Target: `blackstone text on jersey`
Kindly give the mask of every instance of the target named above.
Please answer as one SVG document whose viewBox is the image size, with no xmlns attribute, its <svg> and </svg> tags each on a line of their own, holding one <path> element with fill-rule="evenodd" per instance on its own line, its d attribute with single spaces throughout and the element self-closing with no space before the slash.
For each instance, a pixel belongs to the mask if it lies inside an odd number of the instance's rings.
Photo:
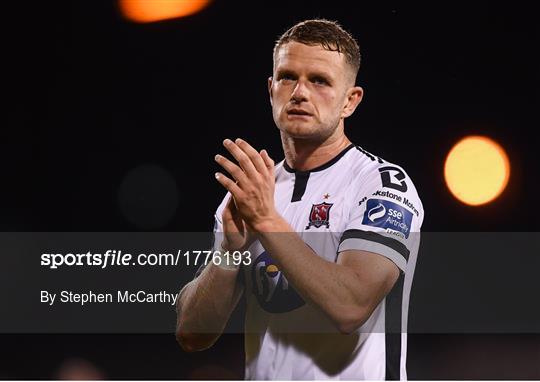
<svg viewBox="0 0 540 382">
<path fill-rule="evenodd" d="M 384 191 L 378 190 L 371 195 L 376 196 L 384 197 L 398 201 L 398 202 L 402 203 L 408 207 L 414 212 L 417 217 L 419 216 L 419 211 L 415 208 L 414 204 L 405 197 L 403 197 L 400 195 L 393 193 L 390 191 Z M 359 206 L 360 205 L 365 201 L 365 197 L 363 200 L 359 202 Z"/>
</svg>

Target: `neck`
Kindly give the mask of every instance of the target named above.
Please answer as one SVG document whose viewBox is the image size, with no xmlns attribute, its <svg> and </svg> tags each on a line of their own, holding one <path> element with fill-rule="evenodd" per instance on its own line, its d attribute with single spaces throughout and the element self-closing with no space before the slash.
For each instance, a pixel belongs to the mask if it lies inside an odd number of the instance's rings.
<svg viewBox="0 0 540 382">
<path fill-rule="evenodd" d="M 292 168 L 299 171 L 308 171 L 324 164 L 332 159 L 344 149 L 352 143 L 343 133 L 336 137 L 331 136 L 321 143 L 320 141 L 315 142 L 308 140 L 296 139 L 287 135 L 282 132 L 281 136 L 286 162 Z"/>
</svg>

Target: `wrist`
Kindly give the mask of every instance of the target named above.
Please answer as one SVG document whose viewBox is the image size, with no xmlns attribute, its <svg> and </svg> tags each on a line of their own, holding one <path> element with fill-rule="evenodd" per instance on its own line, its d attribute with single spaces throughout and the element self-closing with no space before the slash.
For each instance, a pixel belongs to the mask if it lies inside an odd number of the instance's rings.
<svg viewBox="0 0 540 382">
<path fill-rule="evenodd" d="M 228 240 L 225 238 L 218 247 L 217 250 L 225 252 L 242 251 L 245 249 L 245 244 L 241 245 L 233 245 L 234 241 L 234 239 L 232 243 Z"/>
<path fill-rule="evenodd" d="M 234 250 L 230 245 L 226 239 L 224 239 L 221 243 L 216 250 L 219 251 L 229 251 Z"/>
<path fill-rule="evenodd" d="M 275 232 L 286 232 L 288 225 L 285 221 L 280 215 L 276 213 L 276 214 L 261 220 L 261 221 L 253 224 L 252 226 L 254 231 L 258 233 Z"/>
<path fill-rule="evenodd" d="M 212 263 L 217 266 L 223 269 L 230 270 L 235 270 L 239 269 L 241 262 L 236 259 L 233 252 L 237 252 L 239 251 L 234 251 L 223 248 L 223 242 L 218 249 L 214 250 L 213 254 Z"/>
</svg>

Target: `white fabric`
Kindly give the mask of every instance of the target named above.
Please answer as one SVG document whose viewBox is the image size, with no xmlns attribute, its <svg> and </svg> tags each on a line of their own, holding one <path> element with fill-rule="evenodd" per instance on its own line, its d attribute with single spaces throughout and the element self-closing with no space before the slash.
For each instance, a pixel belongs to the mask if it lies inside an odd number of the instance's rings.
<svg viewBox="0 0 540 382">
<path fill-rule="evenodd" d="M 404 274 L 401 323 L 402 335 L 400 367 L 400 379 L 406 379 L 406 336 L 409 296 L 419 243 L 419 234 L 423 219 L 423 208 L 412 181 L 402 169 L 353 146 L 348 148 L 339 159 L 330 165 L 310 172 L 306 187 L 300 201 L 291 202 L 295 185 L 299 177 L 282 162 L 276 165 L 275 205 L 279 212 L 317 254 L 328 261 L 336 262 L 343 232 L 356 229 L 363 236 L 344 239 L 340 250 L 356 249 L 377 253 L 392 260 Z M 305 303 L 275 265 L 271 265 L 271 259 L 259 242 L 250 247 L 252 263 L 243 269 L 247 300 L 245 349 L 246 353 L 246 379 L 312 380 L 321 379 L 378 380 L 385 379 L 386 367 L 385 322 L 385 298 L 356 334 L 341 335 L 317 309 Z M 371 240 L 364 232 L 382 233 L 393 242 L 402 243 L 409 253 L 407 261 L 399 248 Z M 216 232 L 222 232 L 221 215 L 229 196 L 227 195 L 216 212 Z M 324 205 L 315 213 L 311 210 L 321 203 L 332 204 L 327 215 L 328 228 L 324 221 Z M 318 227 L 313 224 L 313 216 L 323 217 L 323 224 Z"/>
</svg>

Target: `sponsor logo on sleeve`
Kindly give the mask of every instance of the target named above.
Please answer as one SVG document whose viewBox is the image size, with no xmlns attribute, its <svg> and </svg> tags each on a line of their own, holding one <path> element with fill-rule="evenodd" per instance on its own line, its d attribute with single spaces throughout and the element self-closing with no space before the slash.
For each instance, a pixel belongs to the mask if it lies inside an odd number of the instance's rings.
<svg viewBox="0 0 540 382">
<path fill-rule="evenodd" d="M 362 224 L 383 229 L 387 232 L 391 233 L 403 238 L 408 238 L 410 231 L 411 224 L 413 216 L 411 212 L 404 207 L 390 201 L 379 199 L 368 199 L 366 205 L 366 209 L 363 217 Z"/>
<path fill-rule="evenodd" d="M 402 192 L 406 192 L 408 188 L 406 183 L 404 180 L 406 176 L 405 175 L 402 170 L 397 167 L 391 166 L 380 167 L 379 170 L 381 177 L 383 187 L 387 188 L 391 188 Z"/>
</svg>

